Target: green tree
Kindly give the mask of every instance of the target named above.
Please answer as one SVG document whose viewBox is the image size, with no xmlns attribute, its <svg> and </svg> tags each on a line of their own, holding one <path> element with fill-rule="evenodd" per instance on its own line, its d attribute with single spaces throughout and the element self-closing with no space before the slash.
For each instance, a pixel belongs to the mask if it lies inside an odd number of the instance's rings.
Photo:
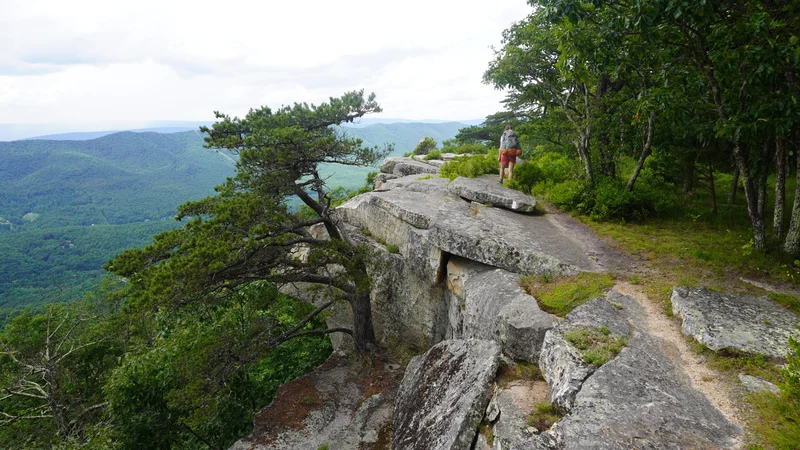
<svg viewBox="0 0 800 450">
<path fill-rule="evenodd" d="M 133 286 L 131 303 L 140 308 L 178 307 L 195 303 L 214 305 L 225 301 L 248 285 L 267 281 L 280 285 L 288 283 L 308 283 L 334 288 L 337 295 L 321 304 L 304 319 L 278 336 L 253 336 L 262 352 L 297 336 L 342 332 L 351 335 L 359 352 L 367 352 L 374 344 L 367 266 L 370 259 L 365 248 L 353 242 L 335 215 L 324 179 L 318 169 L 320 164 L 367 166 L 375 163 L 391 150 L 364 146 L 360 139 L 350 137 L 332 127 L 381 110 L 373 94 L 366 99 L 363 91 L 347 93 L 320 105 L 296 104 L 275 110 L 265 107 L 252 110 L 242 119 L 217 113 L 218 122 L 210 128 L 203 127 L 208 147 L 229 151 L 239 155 L 236 176 L 217 188 L 218 195 L 180 206 L 179 218 L 188 220 L 184 227 L 155 237 L 151 246 L 122 253 L 107 265 L 108 270 L 129 279 Z M 349 303 L 353 312 L 353 328 L 307 330 L 305 325 L 340 299 Z M 292 212 L 286 204 L 291 197 L 297 197 L 313 212 L 311 217 Z M 329 238 L 309 232 L 313 225 L 322 225 Z"/>
<path fill-rule="evenodd" d="M 438 143 L 431 137 L 424 137 L 419 143 L 416 147 L 413 152 L 416 155 L 427 155 L 431 151 L 436 150 Z"/>
</svg>

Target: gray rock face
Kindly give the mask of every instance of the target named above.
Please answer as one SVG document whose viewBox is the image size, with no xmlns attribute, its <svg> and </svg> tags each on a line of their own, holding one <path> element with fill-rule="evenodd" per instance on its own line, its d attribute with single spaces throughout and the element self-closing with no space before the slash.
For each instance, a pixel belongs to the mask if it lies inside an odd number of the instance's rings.
<svg viewBox="0 0 800 450">
<path fill-rule="evenodd" d="M 733 448 L 741 430 L 727 421 L 723 415 L 699 392 L 691 387 L 690 381 L 681 367 L 668 358 L 664 348 L 667 343 L 645 333 L 645 313 L 635 300 L 612 291 L 608 296 L 608 300 L 624 306 L 620 313 L 633 324 L 633 332 L 628 346 L 613 360 L 596 369 L 579 387 L 568 415 L 560 420 L 549 432 L 559 443 L 559 448 L 568 449 L 702 449 Z M 545 371 L 546 377 L 559 372 Z M 583 314 L 585 319 L 591 314 Z"/>
<path fill-rule="evenodd" d="M 373 183 L 373 189 L 377 190 L 381 188 L 388 181 L 392 179 L 398 178 L 398 176 L 393 174 L 382 173 L 378 173 L 375 177 Z"/>
<path fill-rule="evenodd" d="M 470 449 L 489 400 L 491 384 L 498 367 L 500 351 L 499 346 L 493 341 L 472 340 L 446 340 L 431 348 L 426 354 L 414 358 L 408 366 L 397 395 L 392 418 L 392 448 L 408 450 Z"/>
<path fill-rule="evenodd" d="M 230 450 L 277 450 L 316 449 L 326 443 L 332 448 L 344 450 L 359 450 L 377 442 L 380 430 L 386 426 L 391 419 L 392 405 L 401 374 L 400 370 L 386 366 L 381 376 L 390 379 L 383 392 L 364 398 L 363 383 L 348 365 L 347 358 L 334 354 L 325 364 L 306 375 L 281 386 L 274 402 L 265 408 L 256 416 L 254 431 L 231 446 Z M 310 403 L 306 405 L 297 402 L 297 395 L 301 395 Z M 298 414 L 298 410 L 308 408 L 307 414 Z M 301 423 L 292 423 L 294 419 Z"/>
<path fill-rule="evenodd" d="M 516 273 L 530 273 L 573 274 L 581 270 L 594 270 L 597 266 L 587 258 L 580 245 L 562 233 L 547 216 L 528 216 L 497 208 L 477 206 L 471 206 L 465 202 L 442 203 L 436 220 L 431 223 L 429 240 L 432 245 L 446 252 Z"/>
<path fill-rule="evenodd" d="M 780 390 L 775 384 L 761 378 L 739 373 L 738 378 L 748 392 L 770 392 L 774 394 L 779 394 Z"/>
<path fill-rule="evenodd" d="M 604 298 L 600 297 L 592 300 L 570 312 L 562 323 L 546 334 L 542 348 L 539 364 L 548 382 L 551 402 L 564 410 L 568 411 L 572 409 L 575 397 L 580 390 L 584 382 L 595 370 L 595 366 L 584 362 L 581 353 L 564 338 L 566 332 L 581 328 L 596 328 L 602 326 L 608 327 L 612 336 L 625 338 L 629 336 L 632 330 L 630 325 L 622 312 L 613 306 Z"/>
<path fill-rule="evenodd" d="M 685 336 L 691 336 L 713 350 L 731 349 L 751 353 L 757 353 L 778 358 L 785 358 L 789 352 L 788 339 L 792 335 L 796 339 L 800 339 L 800 331 L 796 328 L 800 323 L 800 317 L 766 299 L 735 294 L 712 292 L 701 288 L 675 287 L 671 296 L 673 312 L 683 318 L 682 331 Z"/>
<path fill-rule="evenodd" d="M 536 429 L 527 424 L 527 417 L 534 410 L 534 406 L 540 395 L 536 390 L 544 390 L 546 396 L 546 386 L 537 386 L 538 382 L 516 380 L 505 386 L 496 386 L 494 394 L 490 402 L 486 418 L 492 425 L 494 440 L 492 448 L 496 450 L 544 450 L 554 448 L 554 443 L 548 435 L 538 433 Z"/>
<path fill-rule="evenodd" d="M 514 211 L 528 213 L 536 212 L 536 199 L 518 191 L 509 189 L 498 185 L 495 176 L 483 176 L 485 177 L 473 178 L 458 177 L 447 186 L 449 191 L 465 199 L 485 204 L 489 203 L 495 206 Z"/>
<path fill-rule="evenodd" d="M 437 175 L 440 170 L 436 167 L 413 159 L 411 158 L 402 157 L 398 158 L 386 158 L 380 167 L 380 172 L 389 173 L 400 176 L 416 175 L 421 174 L 430 174 Z"/>
<path fill-rule="evenodd" d="M 550 329 L 559 321 L 556 317 L 542 311 L 538 306 L 534 298 L 523 291 L 519 284 L 519 276 L 502 269 L 492 269 L 466 278 L 464 289 L 466 296 L 464 303 L 462 334 L 466 338 L 491 339 L 501 344 L 504 353 L 514 359 L 534 362 L 538 360 L 545 334 Z"/>
</svg>

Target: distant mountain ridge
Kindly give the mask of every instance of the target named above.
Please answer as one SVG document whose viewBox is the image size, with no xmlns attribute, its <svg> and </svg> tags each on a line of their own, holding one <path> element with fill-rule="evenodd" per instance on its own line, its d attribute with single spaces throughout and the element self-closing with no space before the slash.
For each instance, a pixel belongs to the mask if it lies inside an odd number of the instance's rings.
<svg viewBox="0 0 800 450">
<path fill-rule="evenodd" d="M 143 246 L 151 242 L 152 236 L 178 225 L 173 219 L 179 204 L 213 195 L 214 187 L 235 173 L 235 156 L 204 148 L 203 135 L 194 128 L 190 131 L 167 133 L 140 130 L 112 133 L 90 139 L 91 133 L 71 133 L 60 140 L 36 139 L 0 142 L 0 268 L 0 307 L 43 303 L 57 299 L 68 300 L 79 298 L 99 282 L 103 275 L 102 265 L 116 254 L 127 248 Z M 340 127 L 341 132 L 363 139 L 368 146 L 395 143 L 394 156 L 411 151 L 424 136 L 431 136 L 439 142 L 454 137 L 464 123 L 410 123 L 374 124 L 360 128 Z M 330 165 L 320 168 L 331 188 L 339 186 L 353 190 L 363 185 L 367 174 L 377 168 Z"/>
</svg>

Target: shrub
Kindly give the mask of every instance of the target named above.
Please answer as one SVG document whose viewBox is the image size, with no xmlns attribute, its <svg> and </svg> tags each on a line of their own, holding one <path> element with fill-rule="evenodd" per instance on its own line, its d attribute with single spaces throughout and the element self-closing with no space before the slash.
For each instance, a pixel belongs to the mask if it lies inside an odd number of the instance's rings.
<svg viewBox="0 0 800 450">
<path fill-rule="evenodd" d="M 416 155 L 426 155 L 431 151 L 437 149 L 437 144 L 435 140 L 431 137 L 424 137 L 419 143 L 413 152 Z"/>
<path fill-rule="evenodd" d="M 551 152 L 547 152 L 536 156 L 531 161 L 540 170 L 540 176 L 542 180 L 550 180 L 556 183 L 560 183 L 577 176 L 580 170 L 578 163 L 574 160 L 569 158 L 563 154 Z"/>
<path fill-rule="evenodd" d="M 438 150 L 433 150 L 429 152 L 428 152 L 424 158 L 424 160 L 435 160 L 433 159 L 440 160 L 442 157 L 442 152 Z"/>
<path fill-rule="evenodd" d="M 526 193 L 530 193 L 533 186 L 538 182 L 542 180 L 542 171 L 537 165 L 530 162 L 525 162 L 514 166 L 513 175 L 514 178 L 507 183 L 507 187 Z"/>
<path fill-rule="evenodd" d="M 443 165 L 440 171 L 441 177 L 448 178 L 452 181 L 459 176 L 474 178 L 485 174 L 494 173 L 499 173 L 499 168 L 496 151 L 491 151 L 486 155 L 473 155 L 455 159 Z"/>
</svg>

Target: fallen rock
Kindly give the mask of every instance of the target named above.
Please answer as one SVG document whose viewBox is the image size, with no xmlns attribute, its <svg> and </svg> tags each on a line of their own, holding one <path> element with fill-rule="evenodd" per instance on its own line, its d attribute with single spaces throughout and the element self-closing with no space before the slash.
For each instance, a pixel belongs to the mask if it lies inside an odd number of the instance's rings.
<svg viewBox="0 0 800 450">
<path fill-rule="evenodd" d="M 714 292 L 701 288 L 675 287 L 671 298 L 673 313 L 683 318 L 682 331 L 685 336 L 690 336 L 715 351 L 730 349 L 750 353 L 756 353 L 778 358 L 785 358 L 790 351 L 787 340 L 791 336 L 800 340 L 800 317 L 790 311 L 780 307 L 764 297 L 755 297 L 729 293 Z"/>
<path fill-rule="evenodd" d="M 392 448 L 406 450 L 470 450 L 489 400 L 491 385 L 499 364 L 500 348 L 494 341 L 471 340 L 447 340 L 436 345 L 423 355 L 417 356 L 409 363 L 397 395 L 392 418 Z"/>
<path fill-rule="evenodd" d="M 495 176 L 482 176 L 484 177 L 473 178 L 459 177 L 454 180 L 448 185 L 447 190 L 467 200 L 491 205 L 518 212 L 531 213 L 536 211 L 537 202 L 535 198 L 518 191 L 506 188 L 497 184 L 497 180 Z"/>
<path fill-rule="evenodd" d="M 777 395 L 780 393 L 780 389 L 774 384 L 761 378 L 744 374 L 740 374 L 737 376 L 747 391 L 756 393 L 761 392 L 770 392 Z"/>
<path fill-rule="evenodd" d="M 535 299 L 526 293 L 519 285 L 519 275 L 500 269 L 491 269 L 468 277 L 465 281 L 464 291 L 466 296 L 464 303 L 462 332 L 464 338 L 492 339 L 500 344 L 504 353 L 514 359 L 534 362 L 538 361 L 545 333 L 558 323 L 558 318 L 541 310 Z"/>
<path fill-rule="evenodd" d="M 380 172 L 389 173 L 400 176 L 405 176 L 423 174 L 438 174 L 440 170 L 436 167 L 407 157 L 397 157 L 393 158 L 386 158 L 380 167 Z"/>
<path fill-rule="evenodd" d="M 592 271 L 598 266 L 588 259 L 582 247 L 565 234 L 546 216 L 536 216 L 522 215 L 498 208 L 479 206 L 471 206 L 465 202 L 449 202 L 441 204 L 436 220 L 431 222 L 429 240 L 432 245 L 446 252 L 516 273 L 527 274 L 574 274 L 582 270 Z"/>
<path fill-rule="evenodd" d="M 624 307 L 620 312 L 633 324 L 633 332 L 629 343 L 616 358 L 598 368 L 583 382 L 575 396 L 569 415 L 558 421 L 548 433 L 556 439 L 561 449 L 620 449 L 625 448 L 654 449 L 705 449 L 734 448 L 742 431 L 728 421 L 719 410 L 715 408 L 703 394 L 693 388 L 683 368 L 666 356 L 664 348 L 670 344 L 645 333 L 646 314 L 641 306 L 631 298 L 613 291 L 606 298 Z"/>
</svg>

